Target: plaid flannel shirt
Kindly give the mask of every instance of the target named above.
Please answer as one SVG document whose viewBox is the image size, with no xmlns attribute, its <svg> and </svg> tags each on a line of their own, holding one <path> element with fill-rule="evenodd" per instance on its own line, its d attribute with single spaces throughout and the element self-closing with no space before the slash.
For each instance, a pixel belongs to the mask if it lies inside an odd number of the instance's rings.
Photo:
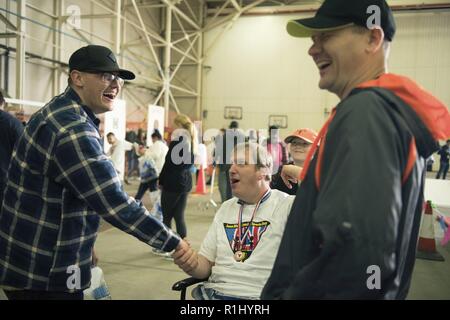
<svg viewBox="0 0 450 320">
<path fill-rule="evenodd" d="M 81 105 L 81 100 L 72 88 L 68 87 L 64 93 L 56 97 L 32 117 L 16 146 L 13 154 L 0 217 L 0 286 L 21 289 L 72 292 L 89 287 L 91 275 L 90 271 L 92 250 L 98 230 L 100 217 L 116 227 L 132 235 L 153 247 L 167 251 L 173 250 L 179 244 L 180 238 L 163 224 L 152 217 L 146 209 L 127 195 L 124 191 L 112 163 L 104 153 L 95 117 L 87 107 Z"/>
</svg>

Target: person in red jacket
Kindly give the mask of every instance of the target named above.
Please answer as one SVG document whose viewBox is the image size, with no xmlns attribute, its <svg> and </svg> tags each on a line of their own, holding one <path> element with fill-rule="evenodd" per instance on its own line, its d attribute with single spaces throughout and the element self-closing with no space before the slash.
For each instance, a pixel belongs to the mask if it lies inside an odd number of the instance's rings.
<svg viewBox="0 0 450 320">
<path fill-rule="evenodd" d="M 289 216 L 272 272 L 262 292 L 261 299 L 405 299 L 410 286 L 424 198 L 425 161 L 438 147 L 437 140 L 450 137 L 450 115 L 446 106 L 407 77 L 387 73 L 387 63 L 390 47 L 396 28 L 392 12 L 384 0 L 325 0 L 313 18 L 288 21 L 287 32 L 294 37 L 311 37 L 312 45 L 308 51 L 320 73 L 319 87 L 337 95 L 340 101 L 319 133 L 308 155 L 300 177 L 301 183 Z"/>
</svg>

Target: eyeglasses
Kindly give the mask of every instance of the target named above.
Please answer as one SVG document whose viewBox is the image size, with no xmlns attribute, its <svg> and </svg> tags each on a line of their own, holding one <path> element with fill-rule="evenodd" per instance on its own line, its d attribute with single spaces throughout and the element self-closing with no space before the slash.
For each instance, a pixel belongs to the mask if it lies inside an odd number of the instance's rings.
<svg viewBox="0 0 450 320">
<path fill-rule="evenodd" d="M 101 75 L 103 83 L 104 82 L 110 84 L 115 80 L 117 80 L 119 86 L 122 87 L 124 83 L 124 79 L 123 79 L 117 75 L 107 72 L 89 71 L 83 71 L 87 73 L 88 73 Z"/>
<path fill-rule="evenodd" d="M 117 80 L 118 84 L 122 87 L 124 83 L 124 79 L 121 78 L 117 75 L 111 74 L 113 73 L 103 72 L 105 73 L 101 73 L 102 79 L 105 83 L 109 83 L 110 84 L 115 80 Z"/>
</svg>

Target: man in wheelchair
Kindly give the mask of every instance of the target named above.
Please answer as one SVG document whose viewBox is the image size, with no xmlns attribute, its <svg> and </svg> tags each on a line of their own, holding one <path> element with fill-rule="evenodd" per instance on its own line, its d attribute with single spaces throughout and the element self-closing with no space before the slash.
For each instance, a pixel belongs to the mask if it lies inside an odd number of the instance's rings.
<svg viewBox="0 0 450 320">
<path fill-rule="evenodd" d="M 277 190 L 271 190 L 269 186 L 272 170 L 272 159 L 263 146 L 250 142 L 235 146 L 232 156 L 233 161 L 230 171 L 230 176 L 233 198 L 223 203 L 219 209 L 198 252 L 194 250 L 179 250 L 173 254 L 174 262 L 184 271 L 191 276 L 198 279 L 209 279 L 199 285 L 191 292 L 194 299 L 217 299 L 221 300 L 240 299 L 259 299 L 262 289 L 270 275 L 294 197 Z"/>
</svg>

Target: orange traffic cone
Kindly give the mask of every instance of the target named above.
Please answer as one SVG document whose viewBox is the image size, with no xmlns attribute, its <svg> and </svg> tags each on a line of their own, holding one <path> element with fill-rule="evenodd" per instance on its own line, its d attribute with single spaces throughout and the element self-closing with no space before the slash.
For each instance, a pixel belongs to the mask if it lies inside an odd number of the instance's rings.
<svg viewBox="0 0 450 320">
<path fill-rule="evenodd" d="M 195 193 L 198 194 L 205 194 L 207 193 L 206 188 L 205 178 L 204 173 L 204 169 L 202 165 L 201 164 L 198 174 L 197 184 Z"/>
<path fill-rule="evenodd" d="M 425 211 L 423 216 L 422 223 L 420 228 L 419 239 L 416 257 L 422 259 L 440 261 L 445 261 L 444 257 L 436 250 L 436 245 L 434 229 L 434 225 L 432 205 L 431 201 L 427 201 L 425 207 Z"/>
</svg>

